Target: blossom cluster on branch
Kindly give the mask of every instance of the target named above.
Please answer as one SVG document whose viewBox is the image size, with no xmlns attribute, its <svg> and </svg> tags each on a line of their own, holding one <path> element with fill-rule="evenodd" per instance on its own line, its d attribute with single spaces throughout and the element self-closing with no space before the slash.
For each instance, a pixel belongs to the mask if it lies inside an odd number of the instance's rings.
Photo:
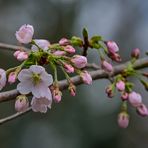
<svg viewBox="0 0 148 148">
<path fill-rule="evenodd" d="M 84 37 L 82 39 L 78 37 L 74 36 L 71 39 L 63 38 L 57 43 L 51 43 L 47 40 L 43 39 L 33 39 L 34 29 L 32 25 L 26 24 L 19 28 L 15 35 L 18 42 L 22 45 L 27 44 L 31 45 L 30 49 L 26 50 L 23 48 L 16 50 L 13 55 L 21 64 L 15 67 L 11 68 L 7 70 L 0 69 L 0 90 L 5 87 L 6 83 L 12 84 L 19 80 L 19 82 L 17 85 L 17 90 L 19 94 L 16 98 L 15 104 L 15 108 L 17 112 L 23 112 L 27 110 L 30 105 L 33 111 L 36 112 L 46 113 L 49 107 L 49 110 L 52 106 L 52 102 L 59 103 L 62 98 L 62 92 L 60 89 L 58 77 L 58 69 L 61 69 L 68 83 L 68 89 L 72 97 L 76 95 L 76 86 L 71 78 L 71 74 L 75 73 L 75 74 L 80 76 L 81 80 L 84 83 L 89 85 L 92 84 L 92 78 L 90 72 L 90 68 L 100 68 L 104 70 L 108 75 L 108 77 L 111 83 L 106 89 L 106 92 L 109 98 L 113 98 L 117 89 L 121 95 L 121 110 L 118 116 L 118 123 L 120 127 L 125 128 L 128 126 L 129 122 L 128 106 L 130 105 L 135 108 L 138 114 L 142 116 L 148 116 L 148 110 L 146 106 L 142 101 L 141 95 L 133 90 L 134 84 L 128 80 L 128 77 L 134 76 L 142 83 L 146 90 L 148 90 L 148 82 L 145 81 L 148 76 L 147 72 L 143 73 L 136 70 L 133 65 L 139 57 L 141 51 L 137 48 L 133 49 L 131 53 L 131 60 L 124 70 L 119 74 L 113 76 L 114 70 L 114 66 L 112 66 L 112 61 L 118 62 L 122 61 L 121 57 L 119 53 L 119 48 L 117 44 L 113 41 L 106 41 L 100 36 L 95 35 L 89 39 L 88 33 L 86 29 L 84 28 L 82 33 Z M 96 65 L 91 67 L 89 65 L 87 58 L 87 53 L 88 49 L 94 49 L 96 50 L 101 61 L 100 67 Z M 82 51 L 82 55 L 77 54 L 78 47 Z M 30 94 L 32 94 L 32 98 L 27 97 Z M 46 72 L 49 68 L 50 73 Z"/>
</svg>

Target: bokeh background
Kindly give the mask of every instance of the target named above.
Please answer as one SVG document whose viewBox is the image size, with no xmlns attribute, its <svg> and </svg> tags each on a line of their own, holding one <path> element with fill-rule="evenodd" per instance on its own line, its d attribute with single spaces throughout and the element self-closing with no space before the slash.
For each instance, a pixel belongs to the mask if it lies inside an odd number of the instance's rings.
<svg viewBox="0 0 148 148">
<path fill-rule="evenodd" d="M 92 86 L 86 86 L 82 85 L 77 87 L 77 93 L 76 97 L 71 97 L 65 90 L 61 103 L 53 105 L 52 109 L 46 114 L 34 113 L 30 112 L 24 116 L 0 126 L 0 148 L 109 148 L 125 148 L 129 147 L 140 148 L 148 148 L 148 119 L 140 117 L 136 114 L 134 109 L 128 109 L 131 115 L 129 127 L 125 130 L 121 129 L 117 126 L 117 115 L 119 111 L 121 102 L 118 94 L 112 99 L 108 99 L 104 91 L 106 86 L 109 82 L 106 80 L 98 80 L 94 82 Z M 147 13 L 148 7 L 148 0 L 0 0 L 0 42 L 15 44 L 17 44 L 14 34 L 22 24 L 32 24 L 35 29 L 35 38 L 43 38 L 47 39 L 51 42 L 56 42 L 62 37 L 71 37 L 71 35 L 81 36 L 81 31 L 84 26 L 88 28 L 90 36 L 94 34 L 102 35 L 107 40 L 114 40 L 120 45 L 120 53 L 124 61 L 129 60 L 131 48 L 139 47 L 142 51 L 142 55 L 147 50 L 148 42 L 148 17 Z M 1 50 L 0 59 L 0 67 L 7 68 L 14 66 L 19 63 L 12 57 L 12 52 Z M 0 104 L 0 118 L 14 113 L 14 101 Z M 135 81 L 135 89 L 142 94 L 144 103 L 148 106 L 147 94 L 140 83 L 133 79 L 130 81 Z M 89 59 L 92 62 L 98 62 L 95 50 L 94 52 L 90 52 Z M 12 86 L 5 89 L 9 89 L 16 86 Z"/>
</svg>

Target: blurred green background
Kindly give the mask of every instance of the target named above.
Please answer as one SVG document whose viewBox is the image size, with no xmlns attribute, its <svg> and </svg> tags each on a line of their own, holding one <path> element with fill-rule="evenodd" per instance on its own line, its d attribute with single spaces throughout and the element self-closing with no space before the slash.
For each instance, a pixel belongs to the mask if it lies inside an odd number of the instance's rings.
<svg viewBox="0 0 148 148">
<path fill-rule="evenodd" d="M 61 103 L 53 105 L 51 110 L 49 110 L 47 114 L 34 113 L 30 112 L 24 116 L 0 126 L 0 148 L 128 148 L 148 148 L 148 119 L 140 117 L 136 114 L 134 109 L 130 109 L 129 111 L 131 115 L 129 127 L 124 130 L 119 128 L 116 122 L 121 102 L 118 94 L 112 99 L 107 98 L 105 92 L 104 92 L 106 85 L 110 83 L 106 80 L 100 80 L 93 82 L 92 86 L 81 85 L 77 87 L 77 93 L 76 97 L 71 97 L 65 90 Z M 90 35 L 97 34 L 102 35 L 107 40 L 116 40 L 120 47 L 120 53 L 124 61 L 128 60 L 131 49 L 138 47 L 142 50 L 142 55 L 147 50 L 148 42 L 148 17 L 147 13 L 148 7 L 148 0 L 0 0 L 0 42 L 15 44 L 18 44 L 14 35 L 16 30 L 23 24 L 32 24 L 35 29 L 35 38 L 43 38 L 47 39 L 51 42 L 56 42 L 62 37 L 71 37 L 71 35 L 81 36 L 81 31 L 84 26 L 87 27 Z M 11 67 L 19 63 L 12 57 L 13 52 L 1 50 L 0 58 L 1 60 L 0 67 L 5 68 Z M 14 101 L 0 104 L 0 118 L 14 113 Z M 135 89 L 142 94 L 144 103 L 148 106 L 147 94 L 140 83 L 132 79 L 136 84 Z M 90 62 L 98 62 L 98 58 L 95 51 L 91 51 L 89 57 Z"/>
</svg>

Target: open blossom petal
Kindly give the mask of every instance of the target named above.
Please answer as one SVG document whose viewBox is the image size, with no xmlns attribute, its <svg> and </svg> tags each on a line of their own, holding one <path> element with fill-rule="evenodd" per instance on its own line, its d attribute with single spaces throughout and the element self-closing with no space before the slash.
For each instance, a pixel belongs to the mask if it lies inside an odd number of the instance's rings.
<svg viewBox="0 0 148 148">
<path fill-rule="evenodd" d="M 0 70 L 0 91 L 6 84 L 6 74 L 5 70 L 1 69 Z"/>
<path fill-rule="evenodd" d="M 45 51 L 48 50 L 50 44 L 49 41 L 42 39 L 35 39 L 34 41 L 39 47 Z M 38 51 L 38 47 L 35 45 L 34 45 L 30 48 L 34 51 Z"/>
<path fill-rule="evenodd" d="M 49 97 L 50 96 L 50 92 L 48 86 L 47 86 L 42 83 L 38 85 L 34 85 L 36 86 L 32 87 L 32 91 L 31 89 L 33 96 L 34 94 L 34 96 L 39 98 L 40 97 Z"/>
<path fill-rule="evenodd" d="M 45 72 L 41 74 L 42 80 L 47 86 L 50 86 L 53 82 L 53 80 L 52 75 L 50 75 L 46 72 Z"/>
<path fill-rule="evenodd" d="M 31 81 L 24 81 L 26 82 L 22 82 L 17 85 L 17 90 L 22 94 L 27 94 L 31 92 L 33 85 Z"/>
<path fill-rule="evenodd" d="M 30 74 L 31 76 L 31 72 L 27 69 L 25 69 L 21 70 L 21 71 L 18 75 L 18 79 L 19 81 L 23 81 L 30 80 L 31 79 Z"/>
<path fill-rule="evenodd" d="M 45 72 L 45 68 L 41 66 L 33 65 L 31 66 L 30 66 L 29 70 L 34 73 L 38 74 L 42 74 L 40 73 Z"/>
<path fill-rule="evenodd" d="M 46 98 L 47 97 L 43 97 L 39 98 L 33 97 L 31 102 L 32 108 L 33 111 L 36 112 L 46 113 L 47 111 L 48 106 L 50 108 L 52 103 L 52 99 L 51 94 L 50 96 Z"/>
</svg>

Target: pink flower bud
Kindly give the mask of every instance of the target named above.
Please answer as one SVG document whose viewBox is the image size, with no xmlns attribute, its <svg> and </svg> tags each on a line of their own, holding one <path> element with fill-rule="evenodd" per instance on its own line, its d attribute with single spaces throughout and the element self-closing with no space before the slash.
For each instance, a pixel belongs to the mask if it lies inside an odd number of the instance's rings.
<svg viewBox="0 0 148 148">
<path fill-rule="evenodd" d="M 75 53 L 75 48 L 70 45 L 68 45 L 64 47 L 64 50 L 67 52 L 72 54 Z"/>
<path fill-rule="evenodd" d="M 11 84 L 16 82 L 16 78 L 17 76 L 15 72 L 11 72 L 8 77 L 8 82 Z"/>
<path fill-rule="evenodd" d="M 112 98 L 114 96 L 113 92 L 112 87 L 110 84 L 109 86 L 107 86 L 105 91 L 109 98 Z"/>
<path fill-rule="evenodd" d="M 67 52 L 58 50 L 54 52 L 53 51 L 53 55 L 59 56 L 63 56 L 67 54 L 65 53 Z"/>
<path fill-rule="evenodd" d="M 90 74 L 89 75 L 88 71 L 85 71 L 81 72 L 80 76 L 82 79 L 82 80 L 84 83 L 89 85 L 92 84 L 92 78 Z"/>
<path fill-rule="evenodd" d="M 86 66 L 87 62 L 87 58 L 84 56 L 76 55 L 72 57 L 71 62 L 78 68 L 84 68 Z"/>
<path fill-rule="evenodd" d="M 115 54 L 109 54 L 109 56 L 112 60 L 117 62 L 121 62 L 122 60 L 119 54 L 117 53 L 113 53 Z"/>
<path fill-rule="evenodd" d="M 76 95 L 76 91 L 74 89 L 70 89 L 70 92 L 71 96 L 75 96 Z"/>
<path fill-rule="evenodd" d="M 44 39 L 35 39 L 33 40 L 35 42 L 36 45 L 32 45 L 32 47 L 31 47 L 32 51 L 38 51 L 39 49 L 37 48 L 39 47 L 45 51 L 47 51 L 49 49 L 50 43 L 48 40 L 44 40 Z M 38 45 L 36 46 L 36 45 Z M 37 47 L 38 46 L 38 47 Z"/>
<path fill-rule="evenodd" d="M 136 49 L 133 49 L 131 53 L 131 57 L 138 59 L 140 54 L 140 49 L 138 48 L 134 48 Z"/>
<path fill-rule="evenodd" d="M 138 114 L 142 116 L 148 116 L 148 109 L 144 104 L 140 104 L 136 109 Z"/>
<path fill-rule="evenodd" d="M 121 98 L 123 101 L 128 99 L 128 93 L 127 92 L 123 92 L 121 96 Z"/>
<path fill-rule="evenodd" d="M 6 74 L 5 70 L 4 70 L 0 68 L 0 90 L 2 90 L 2 89 L 6 84 Z"/>
<path fill-rule="evenodd" d="M 109 63 L 107 61 L 103 60 L 102 63 L 102 67 L 105 71 L 109 72 L 113 72 L 113 66 Z"/>
<path fill-rule="evenodd" d="M 69 89 L 71 95 L 74 96 L 76 95 L 76 88 L 72 83 L 70 84 L 68 89 Z"/>
<path fill-rule="evenodd" d="M 33 33 L 34 35 L 34 30 L 33 26 L 32 26 L 28 24 L 26 25 L 27 24 L 23 25 L 22 25 L 20 29 L 17 31 L 16 30 L 16 34 L 14 35 L 16 35 L 16 39 L 21 43 L 27 44 L 31 42 L 32 41 Z"/>
<path fill-rule="evenodd" d="M 125 89 L 125 85 L 124 81 L 121 80 L 117 82 L 116 85 L 117 89 L 120 91 L 124 91 Z"/>
<path fill-rule="evenodd" d="M 142 102 L 142 98 L 140 94 L 133 91 L 133 92 L 130 93 L 128 98 L 129 100 L 129 101 L 133 107 L 138 107 Z"/>
<path fill-rule="evenodd" d="M 119 48 L 117 44 L 113 41 L 108 41 L 106 44 L 109 52 L 114 53 L 119 51 Z"/>
<path fill-rule="evenodd" d="M 20 54 L 22 52 L 18 50 L 13 53 L 15 54 L 13 54 L 16 59 L 19 53 Z"/>
<path fill-rule="evenodd" d="M 23 61 L 27 59 L 28 59 L 28 53 L 24 52 L 19 52 L 21 53 L 18 53 L 16 58 L 17 58 L 18 61 Z"/>
<path fill-rule="evenodd" d="M 59 103 L 61 100 L 62 96 L 62 92 L 57 88 L 56 87 L 53 91 L 53 98 L 56 103 Z"/>
<path fill-rule="evenodd" d="M 27 97 L 23 95 L 19 95 L 16 100 L 15 103 L 15 110 L 18 112 L 22 112 L 26 110 L 29 106 L 29 103 Z"/>
<path fill-rule="evenodd" d="M 61 46 L 65 46 L 69 44 L 69 40 L 65 38 L 62 38 L 59 42 L 59 43 Z"/>
<path fill-rule="evenodd" d="M 129 124 L 129 115 L 125 112 L 121 112 L 118 116 L 118 123 L 119 127 L 123 128 L 127 128 Z"/>
<path fill-rule="evenodd" d="M 69 64 L 66 64 L 65 62 L 64 67 L 67 73 L 73 73 L 74 71 L 74 67 Z"/>
</svg>

